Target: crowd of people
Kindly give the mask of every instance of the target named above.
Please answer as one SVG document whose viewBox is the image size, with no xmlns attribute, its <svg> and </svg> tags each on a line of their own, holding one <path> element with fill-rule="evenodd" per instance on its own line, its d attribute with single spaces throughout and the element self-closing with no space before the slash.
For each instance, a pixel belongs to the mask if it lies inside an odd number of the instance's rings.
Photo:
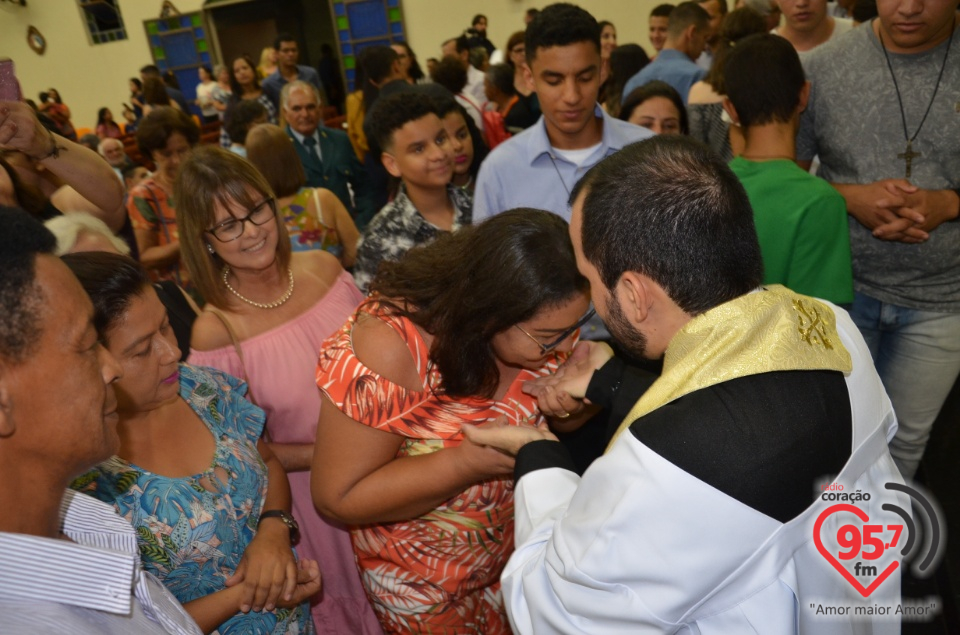
<svg viewBox="0 0 960 635">
<path fill-rule="evenodd" d="M 102 107 L 90 148 L 79 139 L 59 92 L 48 88 L 37 103 L 0 102 L 0 456 L 1 502 L 19 512 L 0 517 L 0 619 L 11 632 L 264 633 L 380 633 L 899 632 L 899 617 L 869 612 L 821 618 L 811 603 L 862 604 L 863 597 L 822 555 L 821 536 L 840 536 L 849 522 L 818 494 L 828 485 L 868 494 L 858 512 L 880 519 L 892 505 L 910 510 L 902 485 L 915 477 L 935 419 L 960 373 L 960 178 L 956 1 L 883 0 L 830 7 L 822 0 L 703 0 L 656 6 L 649 15 L 650 48 L 618 41 L 616 26 L 566 2 L 526 12 L 525 27 L 497 49 L 480 14 L 422 65 L 408 43 L 368 46 L 358 55 L 354 92 L 338 91 L 330 65 L 305 66 L 296 37 L 284 33 L 264 52 L 199 69 L 195 99 L 189 99 L 150 64 L 133 80 L 122 126 Z M 900 571 L 876 585 L 867 605 L 900 601 Z M 884 84 L 893 96 L 865 111 L 860 100 Z M 891 549 L 875 557 L 881 567 L 900 568 L 903 556 Z M 124 150 L 132 135 L 138 162 Z"/>
</svg>

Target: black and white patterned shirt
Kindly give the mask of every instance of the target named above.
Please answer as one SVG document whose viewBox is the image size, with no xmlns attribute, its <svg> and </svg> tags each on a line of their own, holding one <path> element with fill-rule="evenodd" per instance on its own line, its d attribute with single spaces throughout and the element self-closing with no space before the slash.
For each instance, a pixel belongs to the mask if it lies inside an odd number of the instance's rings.
<svg viewBox="0 0 960 635">
<path fill-rule="evenodd" d="M 375 276 L 381 261 L 397 261 L 413 247 L 431 242 L 444 231 L 427 221 L 415 207 L 406 194 L 405 187 L 401 184 L 398 194 L 392 202 L 387 204 L 371 221 L 364 230 L 358 243 L 356 262 L 353 269 L 354 280 L 358 288 L 365 293 L 368 286 Z M 453 222 L 452 232 L 472 223 L 472 195 L 455 186 L 449 184 L 447 190 L 456 212 Z"/>
</svg>

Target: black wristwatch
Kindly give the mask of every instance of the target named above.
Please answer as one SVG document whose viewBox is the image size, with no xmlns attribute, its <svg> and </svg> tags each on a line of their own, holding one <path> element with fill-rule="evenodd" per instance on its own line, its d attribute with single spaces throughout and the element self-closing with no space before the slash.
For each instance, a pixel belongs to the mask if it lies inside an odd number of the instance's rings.
<svg viewBox="0 0 960 635">
<path fill-rule="evenodd" d="M 299 526 L 297 522 L 292 515 L 285 511 L 281 510 L 266 510 L 261 513 L 258 523 L 258 528 L 264 519 L 271 518 L 278 518 L 288 527 L 290 534 L 290 540 L 291 544 L 297 543 L 300 535 Z"/>
</svg>

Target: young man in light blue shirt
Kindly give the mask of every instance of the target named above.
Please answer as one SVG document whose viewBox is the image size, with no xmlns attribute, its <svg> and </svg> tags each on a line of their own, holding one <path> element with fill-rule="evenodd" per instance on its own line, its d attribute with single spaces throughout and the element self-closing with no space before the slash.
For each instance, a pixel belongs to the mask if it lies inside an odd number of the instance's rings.
<svg viewBox="0 0 960 635">
<path fill-rule="evenodd" d="M 702 6 L 693 2 L 684 2 L 676 7 L 670 14 L 666 41 L 663 48 L 654 60 L 626 82 L 621 99 L 625 101 L 633 90 L 653 80 L 663 81 L 674 87 L 686 104 L 692 86 L 706 75 L 707 71 L 698 66 L 695 62 L 704 51 L 711 32 L 709 14 Z"/>
<path fill-rule="evenodd" d="M 597 104 L 600 81 L 600 29 L 596 21 L 588 12 L 571 4 L 559 3 L 544 8 L 527 29 L 525 41 L 529 76 L 537 93 L 543 114 L 535 125 L 498 146 L 485 160 L 480 170 L 474 196 L 474 218 L 476 222 L 513 208 L 528 207 L 550 211 L 569 221 L 570 212 L 567 200 L 575 184 L 593 165 L 629 144 L 651 136 L 648 130 L 607 116 Z"/>
</svg>

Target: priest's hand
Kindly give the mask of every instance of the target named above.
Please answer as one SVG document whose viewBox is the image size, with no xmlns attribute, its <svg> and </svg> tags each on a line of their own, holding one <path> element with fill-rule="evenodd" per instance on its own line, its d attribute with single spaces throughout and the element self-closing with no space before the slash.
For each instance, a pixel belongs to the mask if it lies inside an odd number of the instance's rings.
<svg viewBox="0 0 960 635">
<path fill-rule="evenodd" d="M 545 416 L 563 419 L 583 410 L 586 391 L 594 372 L 615 355 L 609 345 L 601 342 L 580 341 L 566 362 L 552 375 L 525 382 L 522 388 L 523 392 L 537 398 L 540 410 Z"/>
<path fill-rule="evenodd" d="M 504 417 L 499 417 L 494 420 L 480 425 L 463 425 L 463 431 L 468 441 L 478 446 L 498 450 L 511 456 L 515 456 L 523 446 L 530 442 L 542 440 L 550 440 L 557 441 L 557 437 L 551 433 L 545 425 L 534 426 L 524 425 L 517 426 L 509 425 Z"/>
<path fill-rule="evenodd" d="M 495 477 L 513 474 L 514 462 L 512 456 L 499 451 L 497 447 L 475 442 L 473 433 L 478 429 L 510 427 L 505 416 L 501 415 L 490 421 L 480 424 L 465 424 L 461 427 L 466 439 L 457 446 L 444 451 L 457 454 L 456 465 L 461 472 L 466 475 L 468 482 L 475 483 Z"/>
</svg>

